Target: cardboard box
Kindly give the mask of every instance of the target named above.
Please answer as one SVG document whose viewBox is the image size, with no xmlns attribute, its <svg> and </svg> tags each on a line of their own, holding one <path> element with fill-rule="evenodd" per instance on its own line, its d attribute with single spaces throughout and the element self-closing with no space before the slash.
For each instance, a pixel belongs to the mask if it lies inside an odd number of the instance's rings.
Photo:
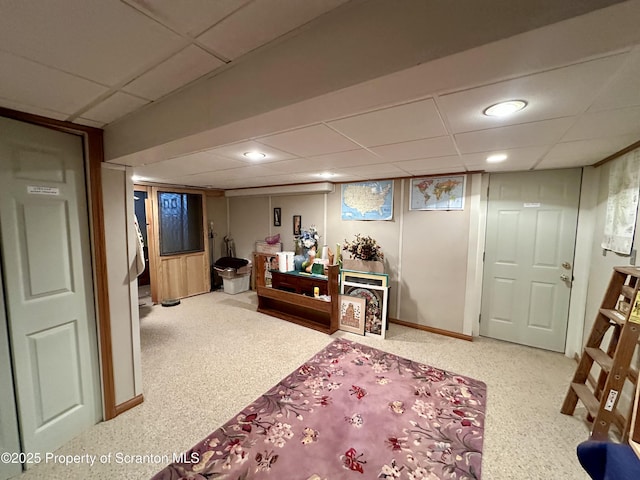
<svg viewBox="0 0 640 480">
<path fill-rule="evenodd" d="M 255 252 L 262 253 L 275 254 L 282 251 L 282 243 L 280 242 L 273 244 L 269 244 L 263 241 L 256 241 Z"/>
</svg>

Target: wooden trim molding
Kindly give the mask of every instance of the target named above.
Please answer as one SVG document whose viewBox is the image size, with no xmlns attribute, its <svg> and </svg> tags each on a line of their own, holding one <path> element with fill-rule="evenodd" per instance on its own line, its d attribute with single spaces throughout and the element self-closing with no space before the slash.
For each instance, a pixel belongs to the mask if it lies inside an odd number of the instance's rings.
<svg viewBox="0 0 640 480">
<path fill-rule="evenodd" d="M 616 159 L 640 147 L 640 140 L 624 148 L 605 158 L 599 161 L 592 165 L 594 167 L 599 167 L 606 163 Z"/>
<path fill-rule="evenodd" d="M 119 415 L 143 403 L 144 399 L 143 395 L 140 394 L 116 406 L 115 407 L 115 415 Z"/>
<path fill-rule="evenodd" d="M 104 159 L 103 140 L 103 130 L 95 128 L 26 113 L 0 107 L 0 116 L 9 118 L 84 137 L 85 155 L 88 166 L 87 179 L 87 188 L 90 204 L 90 230 L 93 258 L 93 281 L 94 285 L 100 361 L 101 368 L 104 421 L 114 418 L 117 414 L 115 402 L 115 392 L 109 301 L 103 207 L 103 202 L 101 176 L 101 165 Z"/>
<path fill-rule="evenodd" d="M 396 324 L 425 331 L 428 332 L 450 337 L 459 339 L 467 341 L 473 341 L 473 337 L 468 335 L 463 334 L 446 330 L 413 323 L 398 319 L 393 318 L 389 318 L 389 322 Z"/>
</svg>

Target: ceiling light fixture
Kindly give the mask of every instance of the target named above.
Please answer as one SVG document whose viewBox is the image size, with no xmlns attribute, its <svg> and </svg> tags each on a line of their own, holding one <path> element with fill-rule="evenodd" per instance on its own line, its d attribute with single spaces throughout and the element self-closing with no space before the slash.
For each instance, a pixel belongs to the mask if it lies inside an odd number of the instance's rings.
<svg viewBox="0 0 640 480">
<path fill-rule="evenodd" d="M 316 175 L 322 178 L 331 178 L 335 176 L 336 176 L 336 174 L 331 172 L 321 172 L 323 173 L 319 173 Z"/>
<path fill-rule="evenodd" d="M 486 160 L 487 163 L 498 163 L 503 161 L 507 159 L 508 158 L 506 154 L 495 154 L 487 157 Z"/>
<path fill-rule="evenodd" d="M 494 104 L 488 107 L 483 110 L 483 114 L 487 116 L 501 117 L 509 115 L 521 110 L 525 108 L 529 104 L 523 100 L 510 100 L 508 101 L 502 102 Z"/>
<path fill-rule="evenodd" d="M 256 151 L 248 151 L 250 152 L 245 152 L 243 155 L 247 158 L 251 160 L 260 160 L 266 157 L 266 154 Z"/>
</svg>

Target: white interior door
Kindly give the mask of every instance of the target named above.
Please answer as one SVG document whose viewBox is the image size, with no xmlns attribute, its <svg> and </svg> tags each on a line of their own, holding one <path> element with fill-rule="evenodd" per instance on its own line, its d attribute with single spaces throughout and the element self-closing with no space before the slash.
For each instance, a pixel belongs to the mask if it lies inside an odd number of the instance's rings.
<svg viewBox="0 0 640 480">
<path fill-rule="evenodd" d="M 6 322 L 3 285 L 2 278 L 2 266 L 0 261 L 0 387 L 0 453 L 8 452 L 12 454 L 20 452 L 19 436 L 15 404 L 15 401 L 8 334 Z M 0 461 L 0 480 L 5 480 L 20 473 L 22 469 L 20 463 Z"/>
<path fill-rule="evenodd" d="M 96 329 L 92 283 L 92 277 L 82 139 L 78 136 L 0 117 L 0 231 L 8 323 L 20 429 L 23 451 L 30 453 L 52 451 L 101 419 Z"/>
<path fill-rule="evenodd" d="M 526 345 L 560 352 L 564 352 L 567 326 L 581 179 L 581 169 L 571 169 L 499 174 L 490 175 L 480 331 L 481 335 Z"/>
</svg>

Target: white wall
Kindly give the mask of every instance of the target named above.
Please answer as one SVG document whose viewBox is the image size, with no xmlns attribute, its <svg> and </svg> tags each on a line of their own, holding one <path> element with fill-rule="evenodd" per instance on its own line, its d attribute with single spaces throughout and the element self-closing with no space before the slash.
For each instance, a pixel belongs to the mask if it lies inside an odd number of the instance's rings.
<svg viewBox="0 0 640 480">
<path fill-rule="evenodd" d="M 115 402 L 118 406 L 142 393 L 141 374 L 137 276 L 136 267 L 136 240 L 133 220 L 134 216 L 132 172 L 120 167 L 111 167 L 103 163 L 102 179 L 108 283 L 115 393 Z"/>
</svg>

